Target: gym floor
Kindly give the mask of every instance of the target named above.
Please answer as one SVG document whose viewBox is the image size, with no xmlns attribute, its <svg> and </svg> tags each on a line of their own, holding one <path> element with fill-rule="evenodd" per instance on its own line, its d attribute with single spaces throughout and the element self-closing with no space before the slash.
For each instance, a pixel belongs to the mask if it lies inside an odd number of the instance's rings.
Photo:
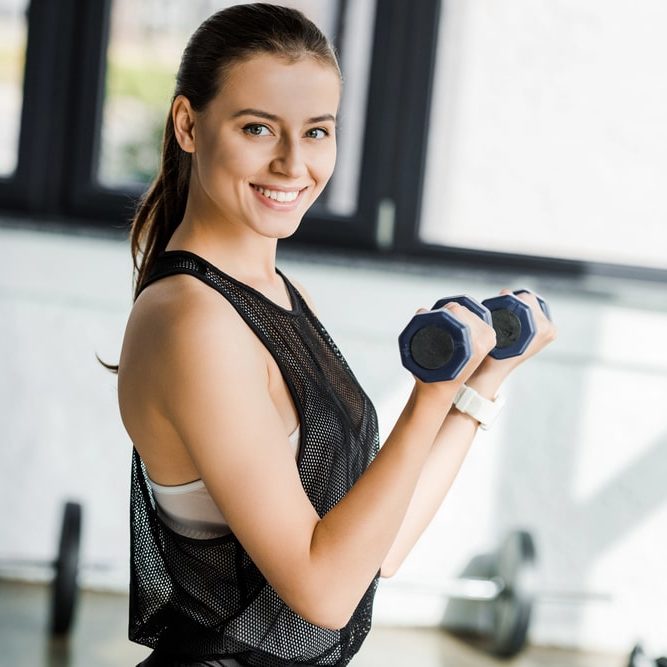
<svg viewBox="0 0 667 667">
<path fill-rule="evenodd" d="M 0 666 L 27 667 L 133 667 L 150 652 L 147 648 L 133 644 L 127 640 L 127 597 L 123 595 L 82 591 L 78 603 L 74 625 L 69 641 L 50 641 L 46 631 L 48 619 L 48 588 L 44 585 L 0 580 Z M 518 657 L 508 661 L 496 660 L 472 648 L 463 641 L 433 629 L 374 627 L 352 663 L 356 667 L 444 667 L 491 667 L 496 665 L 530 667 L 626 667 L 627 656 L 575 652 L 558 649 L 528 646 Z"/>
</svg>

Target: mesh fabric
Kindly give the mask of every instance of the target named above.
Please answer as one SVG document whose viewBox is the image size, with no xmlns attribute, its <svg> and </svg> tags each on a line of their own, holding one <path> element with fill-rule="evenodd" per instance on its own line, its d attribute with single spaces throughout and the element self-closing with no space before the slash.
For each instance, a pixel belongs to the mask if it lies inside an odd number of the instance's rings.
<svg viewBox="0 0 667 667">
<path fill-rule="evenodd" d="M 129 639 L 157 650 L 174 662 L 233 657 L 242 664 L 257 667 L 284 667 L 296 665 L 346 666 L 363 643 L 371 627 L 372 605 L 379 578 L 378 571 L 345 628 L 334 630 L 313 625 L 289 608 L 265 579 L 233 533 L 210 539 L 191 539 L 172 530 L 159 518 L 143 461 L 133 447 L 130 495 L 130 586 Z M 278 269 L 292 299 L 292 309 L 286 309 L 192 253 L 178 250 L 162 252 L 142 288 L 161 278 L 178 273 L 187 273 L 203 281 L 228 300 L 272 354 L 285 380 L 300 417 L 301 437 L 296 462 L 303 489 L 321 518 L 342 499 L 378 453 L 379 440 L 376 410 L 328 333 L 297 290 Z"/>
</svg>

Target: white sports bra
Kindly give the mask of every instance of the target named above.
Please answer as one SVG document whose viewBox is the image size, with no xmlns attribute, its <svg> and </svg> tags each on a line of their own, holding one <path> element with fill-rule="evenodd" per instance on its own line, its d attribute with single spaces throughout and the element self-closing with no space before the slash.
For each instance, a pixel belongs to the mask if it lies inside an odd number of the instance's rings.
<svg viewBox="0 0 667 667">
<path fill-rule="evenodd" d="M 231 532 L 223 515 L 213 500 L 201 479 L 181 485 L 159 485 L 148 478 L 155 499 L 158 513 L 166 525 L 176 532 L 185 536 L 197 539 L 206 539 L 222 536 Z M 298 453 L 300 426 L 299 424 L 294 432 L 289 436 L 289 440 L 295 451 L 295 458 Z"/>
</svg>

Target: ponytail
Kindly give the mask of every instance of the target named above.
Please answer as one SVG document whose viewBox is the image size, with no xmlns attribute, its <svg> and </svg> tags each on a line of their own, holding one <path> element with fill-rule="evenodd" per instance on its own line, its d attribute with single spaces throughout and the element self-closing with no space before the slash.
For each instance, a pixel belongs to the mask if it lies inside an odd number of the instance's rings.
<svg viewBox="0 0 667 667">
<path fill-rule="evenodd" d="M 164 249 L 183 216 L 187 200 L 191 159 L 191 154 L 182 150 L 177 141 L 170 112 L 167 118 L 163 139 L 161 167 L 159 173 L 140 200 L 132 225 L 130 238 L 134 272 L 134 299 L 136 300 L 145 280 L 150 274 L 157 257 Z"/>
</svg>

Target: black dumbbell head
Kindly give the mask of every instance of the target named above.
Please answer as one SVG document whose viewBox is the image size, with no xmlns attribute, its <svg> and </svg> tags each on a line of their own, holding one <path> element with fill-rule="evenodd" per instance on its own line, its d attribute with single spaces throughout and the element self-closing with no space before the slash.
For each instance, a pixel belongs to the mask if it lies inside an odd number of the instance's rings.
<svg viewBox="0 0 667 667">
<path fill-rule="evenodd" d="M 523 354 L 535 335 L 536 329 L 530 307 L 516 296 L 512 295 L 503 295 L 487 299 L 482 302 L 491 312 L 492 323 L 496 334 L 496 347 L 490 352 L 490 356 L 497 359 L 505 359 Z"/>
<path fill-rule="evenodd" d="M 439 309 L 415 315 L 399 336 L 399 348 L 403 365 L 423 382 L 447 381 L 456 377 L 470 358 L 471 346 L 469 328 L 445 310 Z"/>
</svg>

